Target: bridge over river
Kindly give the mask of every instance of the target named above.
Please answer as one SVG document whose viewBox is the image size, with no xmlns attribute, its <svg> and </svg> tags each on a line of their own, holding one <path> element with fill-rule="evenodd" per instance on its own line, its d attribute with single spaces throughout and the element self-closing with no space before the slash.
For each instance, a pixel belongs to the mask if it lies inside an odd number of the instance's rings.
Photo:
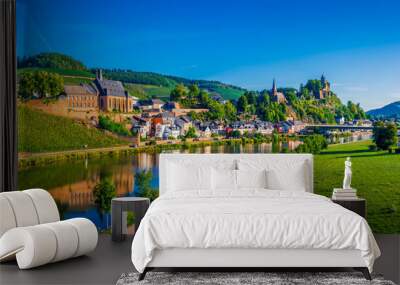
<svg viewBox="0 0 400 285">
<path fill-rule="evenodd" d="M 306 128 L 309 129 L 318 129 L 322 131 L 327 131 L 336 130 L 344 132 L 345 131 L 371 131 L 373 130 L 373 126 L 367 126 L 347 125 L 307 125 Z"/>
</svg>

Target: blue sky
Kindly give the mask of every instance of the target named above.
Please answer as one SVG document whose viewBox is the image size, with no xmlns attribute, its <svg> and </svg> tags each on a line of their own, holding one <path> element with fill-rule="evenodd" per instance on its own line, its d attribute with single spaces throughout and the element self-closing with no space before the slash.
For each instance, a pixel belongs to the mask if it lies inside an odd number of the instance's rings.
<svg viewBox="0 0 400 285">
<path fill-rule="evenodd" d="M 17 0 L 17 26 L 18 36 L 17 47 L 19 55 L 29 55 L 45 51 L 63 52 L 82 61 L 89 67 L 127 68 L 139 71 L 151 71 L 197 79 L 213 79 L 257 90 L 271 87 L 272 79 L 276 77 L 278 86 L 297 87 L 308 79 L 320 77 L 323 72 L 341 99 L 359 102 L 367 110 L 400 99 L 400 16 L 400 1 L 394 0 L 374 1 L 370 0 L 290 1 L 249 0 L 245 1 L 223 0 L 203 1 L 176 0 Z"/>
</svg>

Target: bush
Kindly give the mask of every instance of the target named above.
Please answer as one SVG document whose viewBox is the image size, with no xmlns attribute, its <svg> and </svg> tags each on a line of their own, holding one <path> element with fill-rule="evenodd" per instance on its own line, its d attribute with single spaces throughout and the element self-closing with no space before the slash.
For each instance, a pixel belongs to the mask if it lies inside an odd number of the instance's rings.
<svg viewBox="0 0 400 285">
<path fill-rule="evenodd" d="M 108 116 L 104 116 L 100 115 L 99 118 L 99 127 L 101 128 L 112 132 L 123 136 L 127 136 L 132 135 L 132 133 L 126 129 L 123 125 L 115 122 L 111 120 Z"/>
<path fill-rule="evenodd" d="M 391 153 L 391 148 L 397 144 L 397 128 L 395 124 L 390 122 L 388 123 L 379 122 L 374 126 L 373 131 L 373 140 L 379 150 L 387 150 Z"/>
<path fill-rule="evenodd" d="M 286 147 L 282 147 L 281 153 L 288 153 L 289 151 L 290 150 Z"/>
<path fill-rule="evenodd" d="M 303 144 L 301 144 L 296 148 L 296 152 L 301 153 L 309 153 L 318 154 L 322 151 L 320 150 L 326 149 L 328 145 L 327 142 L 326 138 L 322 135 L 311 135 L 313 136 L 309 136 L 304 139 Z"/>
<path fill-rule="evenodd" d="M 370 151 L 377 151 L 377 146 L 375 145 L 369 145 L 368 148 Z"/>
</svg>

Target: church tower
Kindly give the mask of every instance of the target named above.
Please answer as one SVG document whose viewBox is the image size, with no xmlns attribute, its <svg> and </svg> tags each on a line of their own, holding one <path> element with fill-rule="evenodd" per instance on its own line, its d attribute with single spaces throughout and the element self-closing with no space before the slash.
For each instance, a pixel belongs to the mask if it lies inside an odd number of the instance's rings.
<svg viewBox="0 0 400 285">
<path fill-rule="evenodd" d="M 275 78 L 273 80 L 272 92 L 271 92 L 273 96 L 276 96 L 277 92 L 277 90 Z"/>
<path fill-rule="evenodd" d="M 96 78 L 101 81 L 103 80 L 102 69 L 98 69 L 96 73 Z"/>
<path fill-rule="evenodd" d="M 274 78 L 273 80 L 273 85 L 271 91 L 271 100 L 274 102 L 283 103 L 283 105 L 287 101 L 283 93 L 282 92 L 278 92 L 277 89 L 276 82 Z"/>
</svg>

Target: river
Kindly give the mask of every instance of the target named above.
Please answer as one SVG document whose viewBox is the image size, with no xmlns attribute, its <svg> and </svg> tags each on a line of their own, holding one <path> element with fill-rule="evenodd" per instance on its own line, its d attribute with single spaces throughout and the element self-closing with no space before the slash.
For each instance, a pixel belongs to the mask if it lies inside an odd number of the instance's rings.
<svg viewBox="0 0 400 285">
<path fill-rule="evenodd" d="M 94 187 L 102 178 L 109 177 L 113 182 L 116 188 L 116 196 L 135 196 L 135 173 L 145 170 L 150 170 L 154 174 L 151 183 L 153 187 L 158 188 L 158 168 L 159 154 L 140 153 L 138 154 L 126 156 L 94 158 L 72 161 L 66 161 L 44 166 L 38 166 L 25 169 L 19 171 L 19 189 L 40 188 L 48 190 L 57 202 L 62 218 L 65 219 L 76 217 L 86 217 L 93 221 L 101 231 L 110 227 L 110 214 L 96 206 L 93 191 Z M 167 152 L 188 153 L 268 153 L 279 152 L 283 149 L 294 150 L 301 142 L 296 140 L 277 144 L 268 143 L 243 145 L 239 144 L 218 146 L 212 146 L 191 148 L 184 150 L 176 150 Z M 341 138 L 337 141 L 331 141 L 337 143 L 345 143 L 350 141 L 366 139 L 371 136 L 355 136 L 353 137 Z"/>
</svg>

